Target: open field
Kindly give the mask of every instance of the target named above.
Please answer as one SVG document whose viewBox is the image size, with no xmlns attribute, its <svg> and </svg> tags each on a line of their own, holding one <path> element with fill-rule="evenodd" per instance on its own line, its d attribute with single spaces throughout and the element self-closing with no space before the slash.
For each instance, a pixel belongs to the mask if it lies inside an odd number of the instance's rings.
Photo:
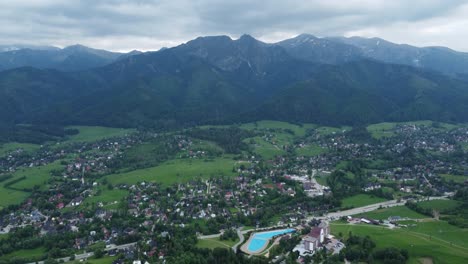
<svg viewBox="0 0 468 264">
<path fill-rule="evenodd" d="M 236 241 L 228 240 L 221 240 L 218 238 L 212 238 L 208 239 L 199 239 L 196 245 L 197 247 L 202 248 L 207 248 L 211 249 L 216 248 L 230 248 L 236 244 L 238 241 L 239 243 L 239 239 L 234 240 Z"/>
<path fill-rule="evenodd" d="M 232 176 L 237 174 L 231 170 L 235 165 L 235 161 L 227 158 L 217 158 L 212 160 L 190 159 L 177 159 L 168 161 L 158 166 L 149 168 L 132 171 L 124 173 L 110 175 L 106 176 L 109 182 L 115 185 L 123 183 L 126 184 L 133 184 L 144 181 L 151 182 L 155 182 L 168 185 L 180 182 L 186 182 L 197 177 L 208 178 L 211 176 Z"/>
<path fill-rule="evenodd" d="M 248 130 L 259 129 L 288 129 L 292 131 L 293 131 L 295 136 L 300 136 L 300 137 L 304 136 L 307 130 L 307 129 L 316 127 L 316 125 L 312 124 L 304 124 L 301 126 L 285 122 L 277 121 L 266 120 L 262 121 L 259 121 L 254 123 L 250 123 L 242 124 L 240 127 L 244 129 L 250 129 Z"/>
<path fill-rule="evenodd" d="M 7 189 L 2 186 L 0 186 L 0 210 L 10 205 L 17 204 L 18 204 L 25 200 L 30 194 L 31 193 L 14 190 L 8 189 Z"/>
<path fill-rule="evenodd" d="M 468 180 L 468 176 L 459 175 L 445 174 L 438 175 L 444 179 L 449 182 L 452 181 L 458 183 L 463 183 Z"/>
<path fill-rule="evenodd" d="M 85 199 L 83 203 L 84 205 L 89 204 L 97 204 L 101 202 L 105 205 L 111 203 L 117 202 L 116 204 L 120 203 L 122 199 L 129 195 L 127 190 L 123 190 L 117 189 L 108 190 L 107 187 L 103 187 L 99 189 L 100 193 L 99 195 L 92 196 Z"/>
<path fill-rule="evenodd" d="M 136 131 L 133 129 L 112 128 L 108 127 L 89 126 L 71 126 L 70 128 L 78 129 L 80 134 L 70 136 L 67 140 L 67 142 L 89 142 L 101 140 L 107 138 L 122 136 Z"/>
<path fill-rule="evenodd" d="M 39 149 L 41 145 L 25 143 L 19 143 L 13 142 L 11 143 L 7 143 L 0 145 L 0 157 L 3 156 L 12 151 L 14 151 L 18 149 L 21 149 L 26 152 L 29 153 L 33 152 Z"/>
<path fill-rule="evenodd" d="M 423 215 L 416 212 L 412 210 L 405 206 L 398 206 L 394 207 L 384 208 L 369 212 L 356 215 L 356 216 L 361 217 L 366 217 L 377 220 L 385 220 L 389 218 L 387 217 L 394 216 L 399 216 L 403 218 L 420 219 L 424 218 L 428 218 L 428 216 Z"/>
<path fill-rule="evenodd" d="M 378 123 L 380 124 L 376 124 L 370 125 L 367 127 L 367 129 L 371 134 L 373 137 L 378 139 L 380 138 L 387 137 L 391 137 L 395 135 L 395 134 L 392 130 L 395 128 L 396 124 L 397 123 Z"/>
<path fill-rule="evenodd" d="M 427 201 L 419 202 L 418 205 L 419 206 L 426 209 L 434 209 L 439 211 L 450 210 L 457 208 L 460 204 L 461 206 L 461 202 L 453 200 L 430 200 L 432 201 Z"/>
<path fill-rule="evenodd" d="M 9 205 L 18 204 L 22 202 L 28 197 L 30 193 L 26 191 L 23 191 L 23 189 L 33 189 L 35 185 L 41 188 L 47 185 L 47 182 L 50 177 L 50 171 L 61 168 L 59 161 L 43 166 L 27 168 L 21 168 L 12 174 L 13 177 L 0 183 L 0 209 Z M 19 181 L 12 184 L 8 188 L 4 186 L 8 184 L 20 179 L 25 176 L 25 179 Z"/>
<path fill-rule="evenodd" d="M 343 199 L 342 202 L 341 207 L 344 208 L 360 207 L 368 205 L 382 202 L 386 201 L 386 199 L 369 195 L 367 194 L 359 194 Z"/>
<path fill-rule="evenodd" d="M 67 262 L 65 263 L 79 263 L 96 264 L 111 264 L 118 258 L 116 257 L 104 256 L 104 257 L 97 259 L 91 258 L 84 262 L 76 261 L 78 260 Z"/>
<path fill-rule="evenodd" d="M 316 156 L 326 152 L 327 150 L 315 144 L 312 144 L 308 145 L 304 146 L 306 147 L 296 149 L 296 154 L 302 156 Z"/>
<path fill-rule="evenodd" d="M 389 247 L 403 248 L 408 250 L 410 257 L 409 263 L 419 263 L 417 259 L 424 258 L 431 258 L 435 263 L 460 264 L 468 262 L 468 237 L 463 233 L 468 234 L 466 230 L 457 228 L 458 238 L 452 235 L 445 236 L 456 230 L 450 229 L 445 229 L 436 237 L 425 232 L 429 231 L 430 234 L 434 229 L 434 226 L 426 225 L 428 223 L 418 223 L 417 227 L 408 229 L 404 228 L 391 230 L 380 226 L 368 225 L 359 225 L 339 224 L 331 223 L 331 232 L 335 235 L 341 232 L 346 237 L 350 231 L 355 235 L 366 236 L 370 236 L 376 243 L 378 249 Z M 435 224 L 442 228 L 446 228 L 447 223 L 435 222 Z"/>
<path fill-rule="evenodd" d="M 60 161 L 55 161 L 55 162 L 42 166 L 37 167 L 25 168 L 20 169 L 14 173 L 14 179 L 24 177 L 27 179 L 22 180 L 10 186 L 13 188 L 18 189 L 31 189 L 35 186 L 39 186 L 42 187 L 46 185 L 46 181 L 50 178 L 52 171 L 62 169 L 63 165 L 60 165 Z"/>
<path fill-rule="evenodd" d="M 0 259 L 7 260 L 17 257 L 24 258 L 39 258 L 43 256 L 43 255 L 47 253 L 45 248 L 43 247 L 38 247 L 40 248 L 33 249 L 29 249 L 19 250 L 12 252 L 12 253 L 1 256 Z"/>
<path fill-rule="evenodd" d="M 261 156 L 265 159 L 269 159 L 273 158 L 278 155 L 282 155 L 286 152 L 279 147 L 274 145 L 269 142 L 266 141 L 260 137 L 254 137 L 253 139 L 255 142 L 254 148 L 254 152 Z M 245 142 L 249 142 L 251 140 L 246 138 Z"/>
<path fill-rule="evenodd" d="M 348 127 L 344 126 L 345 127 L 331 127 L 324 126 L 316 128 L 316 132 L 322 135 L 327 135 L 335 133 L 340 133 L 344 131 L 348 131 L 352 128 Z"/>
</svg>

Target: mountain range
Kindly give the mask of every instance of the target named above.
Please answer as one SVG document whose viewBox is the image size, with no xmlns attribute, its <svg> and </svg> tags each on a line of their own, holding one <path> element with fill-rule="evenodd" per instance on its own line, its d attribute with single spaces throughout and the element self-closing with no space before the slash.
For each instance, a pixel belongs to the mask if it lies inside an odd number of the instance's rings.
<svg viewBox="0 0 468 264">
<path fill-rule="evenodd" d="M 128 127 L 142 127 L 165 128 L 210 123 L 230 123 L 268 119 L 336 125 L 352 125 L 388 121 L 401 121 L 427 119 L 449 122 L 468 122 L 468 101 L 467 54 L 439 47 L 421 48 L 395 44 L 379 39 L 349 38 L 320 38 L 305 34 L 277 43 L 264 43 L 246 34 L 234 40 L 226 36 L 200 37 L 179 46 L 154 52 L 120 54 L 75 45 L 64 49 L 36 49 L 26 48 L 0 52 L 0 75 L 0 120 L 4 128 L 26 123 L 62 125 L 77 124 Z"/>
<path fill-rule="evenodd" d="M 90 48 L 82 45 L 74 45 L 61 49 L 56 47 L 48 46 L 20 45 L 13 45 L 9 46 L 5 45 L 0 47 L 0 71 L 28 66 L 41 69 L 54 69 L 67 72 L 76 71 L 80 71 L 107 65 L 117 60 L 141 53 L 142 52 L 134 51 L 127 53 L 120 53 Z"/>
</svg>

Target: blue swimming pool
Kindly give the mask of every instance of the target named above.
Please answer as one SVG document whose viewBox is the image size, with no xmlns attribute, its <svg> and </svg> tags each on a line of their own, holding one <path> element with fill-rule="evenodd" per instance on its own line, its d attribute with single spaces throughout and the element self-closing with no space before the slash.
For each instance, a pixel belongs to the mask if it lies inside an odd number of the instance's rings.
<svg viewBox="0 0 468 264">
<path fill-rule="evenodd" d="M 281 230 L 269 231 L 267 232 L 255 233 L 252 238 L 251 238 L 247 249 L 252 252 L 256 252 L 260 250 L 265 246 L 266 246 L 271 238 L 280 235 L 294 232 L 296 230 L 294 229 L 283 229 Z"/>
</svg>

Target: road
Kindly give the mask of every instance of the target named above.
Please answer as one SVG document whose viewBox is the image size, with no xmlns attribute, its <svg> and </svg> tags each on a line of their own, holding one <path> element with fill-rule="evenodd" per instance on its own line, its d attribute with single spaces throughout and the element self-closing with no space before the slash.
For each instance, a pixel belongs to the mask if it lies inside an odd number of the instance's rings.
<svg viewBox="0 0 468 264">
<path fill-rule="evenodd" d="M 342 211 L 329 213 L 324 216 L 320 217 L 309 217 L 309 219 L 315 218 L 324 219 L 334 219 L 362 213 L 373 211 L 378 209 L 382 207 L 387 207 L 404 206 L 407 201 L 402 199 L 399 203 L 398 200 L 391 200 L 386 202 L 378 203 L 374 204 Z M 448 199 L 448 198 L 444 196 L 442 197 L 429 197 L 423 200 L 444 200 Z"/>
<path fill-rule="evenodd" d="M 232 248 L 233 251 L 236 252 L 238 246 L 242 244 L 243 243 L 245 239 L 244 235 L 241 230 L 243 228 L 241 227 L 236 229 L 237 233 L 237 234 L 239 238 L 239 242 L 235 244 Z"/>
</svg>

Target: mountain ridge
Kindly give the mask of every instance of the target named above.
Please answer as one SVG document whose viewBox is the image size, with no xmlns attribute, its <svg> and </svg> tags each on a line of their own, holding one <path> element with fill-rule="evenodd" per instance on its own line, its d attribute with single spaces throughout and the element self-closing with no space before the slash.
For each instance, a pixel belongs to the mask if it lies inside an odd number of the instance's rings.
<svg viewBox="0 0 468 264">
<path fill-rule="evenodd" d="M 264 43 L 247 35 L 235 40 L 225 36 L 201 37 L 176 47 L 128 56 L 101 67 L 72 72 L 49 69 L 21 68 L 0 72 L 0 95 L 2 108 L 0 121 L 11 125 L 23 123 L 59 125 L 69 125 L 73 124 L 164 129 L 214 123 L 247 122 L 265 119 L 300 122 L 310 122 L 329 125 L 355 125 L 387 121 L 405 121 L 421 119 L 449 122 L 468 122 L 468 82 L 430 69 L 399 64 L 391 64 L 365 57 L 333 63 L 318 62 L 314 59 L 300 57 L 280 45 Z M 315 42 L 313 46 L 323 47 L 322 42 L 303 34 L 299 43 Z M 356 50 L 345 45 L 342 53 Z"/>
</svg>

